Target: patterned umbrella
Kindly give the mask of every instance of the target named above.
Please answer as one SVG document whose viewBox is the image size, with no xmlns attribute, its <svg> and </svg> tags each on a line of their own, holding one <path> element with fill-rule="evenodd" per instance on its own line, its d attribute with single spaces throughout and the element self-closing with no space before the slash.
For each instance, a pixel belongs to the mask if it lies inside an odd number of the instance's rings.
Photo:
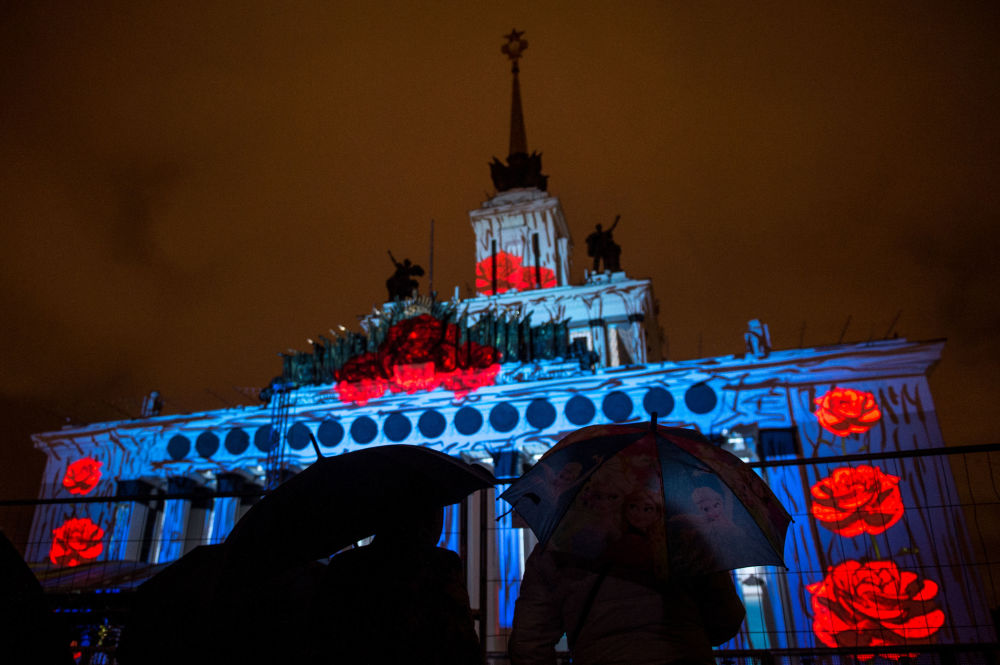
<svg viewBox="0 0 1000 665">
<path fill-rule="evenodd" d="M 501 496 L 512 505 L 542 542 L 577 563 L 640 579 L 665 580 L 671 575 L 687 576 L 758 565 L 784 565 L 782 557 L 787 527 L 792 519 L 763 480 L 739 458 L 713 444 L 693 430 L 632 424 L 585 427 L 563 438 Z"/>
</svg>

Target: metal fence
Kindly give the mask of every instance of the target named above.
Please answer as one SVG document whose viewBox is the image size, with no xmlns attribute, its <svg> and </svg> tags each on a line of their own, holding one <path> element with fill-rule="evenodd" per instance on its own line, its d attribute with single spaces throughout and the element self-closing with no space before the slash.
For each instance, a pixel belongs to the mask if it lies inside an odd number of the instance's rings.
<svg viewBox="0 0 1000 665">
<path fill-rule="evenodd" d="M 914 531 L 919 524 L 930 524 L 931 536 L 941 515 L 964 523 L 960 529 L 949 523 L 949 533 L 964 533 L 966 542 L 936 542 L 943 554 L 909 567 L 930 578 L 953 581 L 949 603 L 981 604 L 981 608 L 964 608 L 961 624 L 933 637 L 883 646 L 830 648 L 815 632 L 807 603 L 805 612 L 788 608 L 809 599 L 800 582 L 821 580 L 831 571 L 815 564 L 797 569 L 754 568 L 733 573 L 749 614 L 739 636 L 716 652 L 718 665 L 838 665 L 842 662 L 998 663 L 997 616 L 1000 597 L 1000 444 L 864 455 L 752 462 L 766 480 L 801 476 L 804 486 L 834 466 L 880 465 L 890 473 L 907 473 L 916 481 L 922 473 L 946 471 L 954 485 L 953 495 L 937 493 L 925 502 L 912 504 L 899 532 Z M 163 516 L 170 501 L 188 501 L 210 506 L 207 516 L 224 506 L 239 517 L 261 494 L 242 492 L 204 492 L 87 498 L 0 501 L 0 527 L 20 554 L 32 553 L 27 563 L 44 590 L 44 606 L 68 629 L 78 663 L 112 663 L 121 627 L 127 623 L 135 587 L 170 564 L 159 552 L 182 553 L 208 541 L 209 528 L 183 534 L 180 542 L 168 543 L 163 531 Z M 536 542 L 530 531 L 513 526 L 506 505 L 495 498 L 500 488 L 471 495 L 464 504 L 449 508 L 441 544 L 457 551 L 465 562 L 470 599 L 482 643 L 489 662 L 504 664 L 512 612 L 525 559 Z M 65 558 L 53 553 L 49 535 L 31 537 L 34 513 L 45 506 L 65 506 L 70 512 L 97 503 L 108 505 L 143 504 L 147 512 L 143 528 L 132 535 L 127 559 L 108 560 L 105 552 L 92 558 Z M 802 531 L 816 522 L 805 501 L 790 512 Z M 918 554 L 903 548 L 891 553 L 902 561 L 916 562 Z M 837 539 L 828 539 L 825 552 L 827 559 L 845 546 Z M 870 545 L 878 552 L 879 542 L 873 538 Z"/>
</svg>

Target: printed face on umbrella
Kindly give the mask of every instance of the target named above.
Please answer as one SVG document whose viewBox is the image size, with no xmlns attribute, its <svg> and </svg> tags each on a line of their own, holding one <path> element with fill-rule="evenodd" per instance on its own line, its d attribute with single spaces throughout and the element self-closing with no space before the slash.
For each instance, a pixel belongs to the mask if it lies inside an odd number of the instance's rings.
<svg viewBox="0 0 1000 665">
<path fill-rule="evenodd" d="M 790 517 L 761 478 L 740 460 L 691 430 L 660 427 L 654 430 L 625 425 L 588 427 L 566 436 L 504 494 L 543 543 L 568 560 L 592 569 L 617 571 L 637 581 L 659 583 L 674 575 L 688 576 L 755 565 L 781 565 L 784 537 Z"/>
<path fill-rule="evenodd" d="M 662 508 L 650 493 L 645 492 L 631 494 L 627 501 L 625 514 L 628 525 L 640 531 L 645 532 L 652 526 L 662 519 Z"/>
<path fill-rule="evenodd" d="M 700 511 L 703 518 L 708 522 L 713 522 L 721 520 L 724 516 L 722 495 L 708 487 L 698 487 L 692 493 L 692 498 L 695 504 Z"/>
</svg>

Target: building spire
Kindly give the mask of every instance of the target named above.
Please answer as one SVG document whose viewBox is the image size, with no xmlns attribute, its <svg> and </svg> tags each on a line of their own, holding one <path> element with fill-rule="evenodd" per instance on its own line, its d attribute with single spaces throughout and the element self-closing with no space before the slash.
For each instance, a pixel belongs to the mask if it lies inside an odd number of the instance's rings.
<svg viewBox="0 0 1000 665">
<path fill-rule="evenodd" d="M 547 187 L 547 176 L 541 173 L 541 154 L 528 152 L 519 81 L 519 61 L 528 44 L 523 38 L 523 32 L 515 29 L 503 37 L 508 41 L 501 47 L 501 51 L 510 59 L 513 82 L 512 92 L 509 153 L 505 164 L 495 157 L 490 164 L 491 177 L 497 190 L 502 192 L 513 188 L 536 188 L 544 191 Z"/>
<path fill-rule="evenodd" d="M 523 32 L 513 30 L 510 34 L 505 36 L 508 42 L 501 47 L 502 53 L 506 54 L 511 61 L 511 69 L 513 81 L 511 110 L 510 141 L 508 160 L 515 154 L 527 154 L 527 145 L 521 100 L 519 80 L 519 66 L 518 62 L 523 52 L 528 46 L 528 42 L 522 38 Z"/>
</svg>

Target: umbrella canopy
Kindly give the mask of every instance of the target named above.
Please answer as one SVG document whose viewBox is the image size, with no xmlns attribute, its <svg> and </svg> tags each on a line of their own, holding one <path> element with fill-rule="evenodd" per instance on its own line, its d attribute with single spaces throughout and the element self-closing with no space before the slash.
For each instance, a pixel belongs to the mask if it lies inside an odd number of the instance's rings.
<svg viewBox="0 0 1000 665">
<path fill-rule="evenodd" d="M 204 653 L 218 640 L 213 628 L 217 621 L 215 590 L 217 579 L 224 562 L 224 548 L 220 545 L 205 545 L 197 547 L 167 566 L 139 586 L 133 599 L 131 613 L 122 634 L 118 652 L 118 660 L 125 665 L 133 664 L 154 665 L 161 663 L 187 662 L 194 653 Z"/>
<path fill-rule="evenodd" d="M 762 479 L 745 463 L 692 430 L 644 425 L 589 426 L 564 437 L 502 495 L 524 519 L 542 543 L 548 543 L 553 550 L 586 565 L 664 582 L 671 575 L 687 576 L 757 565 L 784 565 L 782 557 L 787 526 L 792 519 Z"/>
<path fill-rule="evenodd" d="M 256 663 L 307 662 L 303 650 L 312 636 L 324 633 L 311 618 L 310 611 L 319 597 L 324 566 L 316 562 L 290 567 L 273 576 L 248 584 L 228 587 L 221 583 L 226 570 L 225 545 L 198 546 L 139 586 L 116 654 L 122 665 L 152 665 L 180 663 Z"/>
<path fill-rule="evenodd" d="M 251 508 L 237 524 L 225 542 L 229 570 L 238 573 L 282 569 L 332 554 L 374 533 L 377 527 L 406 506 L 444 506 L 457 503 L 474 491 L 492 486 L 495 482 L 493 475 L 482 467 L 471 465 L 433 449 L 408 445 L 388 445 L 361 450 L 319 460 L 281 485 Z"/>
</svg>

